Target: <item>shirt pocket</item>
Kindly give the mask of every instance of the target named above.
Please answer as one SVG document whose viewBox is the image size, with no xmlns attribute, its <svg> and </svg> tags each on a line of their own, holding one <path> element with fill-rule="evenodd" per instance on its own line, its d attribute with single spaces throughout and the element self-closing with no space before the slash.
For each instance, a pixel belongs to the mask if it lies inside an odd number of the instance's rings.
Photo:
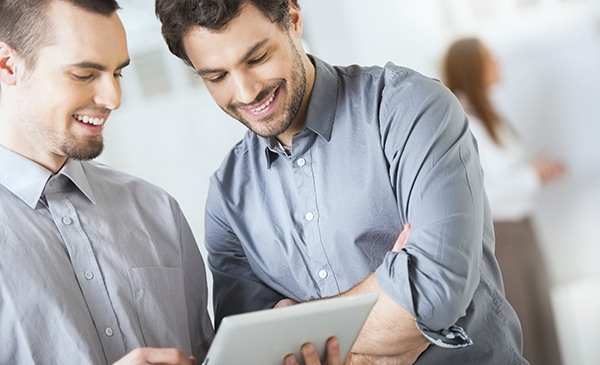
<svg viewBox="0 0 600 365">
<path fill-rule="evenodd" d="M 182 268 L 158 267 L 146 267 L 144 268 L 130 268 L 128 272 L 138 319 L 145 346 L 150 347 L 176 348 L 186 354 L 192 355 L 184 286 L 183 272 Z"/>
</svg>

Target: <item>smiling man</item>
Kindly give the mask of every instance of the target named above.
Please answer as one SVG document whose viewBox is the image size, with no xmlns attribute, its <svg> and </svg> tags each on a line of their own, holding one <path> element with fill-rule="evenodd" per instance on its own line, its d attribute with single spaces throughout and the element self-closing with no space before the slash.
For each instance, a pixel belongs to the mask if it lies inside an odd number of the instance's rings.
<svg viewBox="0 0 600 365">
<path fill-rule="evenodd" d="M 219 107 L 250 129 L 241 142 L 235 146 L 212 177 L 206 211 L 206 244 L 213 276 L 217 326 L 225 315 L 324 298 L 379 290 L 379 300 L 353 348 L 352 364 L 526 364 L 521 355 L 521 335 L 517 317 L 504 297 L 500 274 L 494 255 L 493 231 L 476 148 L 460 105 L 440 83 L 408 69 L 389 64 L 384 67 L 335 67 L 304 52 L 301 42 L 303 23 L 296 0 L 156 0 L 156 12 L 162 24 L 162 32 L 171 52 L 196 70 Z M 403 225 L 412 224 L 410 239 L 399 253 L 391 250 Z"/>
<path fill-rule="evenodd" d="M 213 334 L 212 325 L 206 310 L 207 291 L 203 261 L 189 227 L 175 200 L 159 188 L 89 160 L 99 155 L 103 147 L 102 133 L 111 113 L 120 106 L 120 79 L 122 70 L 129 62 L 125 31 L 116 13 L 118 4 L 113 0 L 0 0 L 0 248 L 0 364 L 136 364 L 193 364 L 192 356 L 203 359 Z"/>
</svg>

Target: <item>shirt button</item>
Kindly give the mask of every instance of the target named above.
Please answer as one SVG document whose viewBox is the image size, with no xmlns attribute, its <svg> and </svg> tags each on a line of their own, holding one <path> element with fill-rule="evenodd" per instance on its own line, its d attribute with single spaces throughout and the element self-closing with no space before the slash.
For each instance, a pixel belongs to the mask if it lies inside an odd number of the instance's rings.
<svg viewBox="0 0 600 365">
<path fill-rule="evenodd" d="M 319 273 L 319 277 L 323 279 L 327 277 L 328 275 L 327 271 L 325 270 L 320 270 Z"/>
<path fill-rule="evenodd" d="M 64 217 L 62 220 L 65 225 L 71 225 L 72 223 L 72 222 L 71 218 L 67 217 Z"/>
<path fill-rule="evenodd" d="M 309 212 L 305 215 L 305 218 L 309 221 L 313 220 L 314 217 L 313 213 Z"/>
<path fill-rule="evenodd" d="M 108 327 L 105 329 L 105 333 L 107 335 L 105 336 L 112 337 L 114 333 L 112 328 Z"/>
<path fill-rule="evenodd" d="M 49 183 L 49 185 L 51 188 L 54 184 L 54 180 L 50 180 Z"/>
<path fill-rule="evenodd" d="M 86 279 L 91 280 L 94 276 L 93 272 L 91 271 L 85 271 L 84 275 Z"/>
<path fill-rule="evenodd" d="M 301 167 L 305 165 L 306 164 L 306 160 L 302 158 L 299 158 L 297 161 L 297 165 Z"/>
</svg>

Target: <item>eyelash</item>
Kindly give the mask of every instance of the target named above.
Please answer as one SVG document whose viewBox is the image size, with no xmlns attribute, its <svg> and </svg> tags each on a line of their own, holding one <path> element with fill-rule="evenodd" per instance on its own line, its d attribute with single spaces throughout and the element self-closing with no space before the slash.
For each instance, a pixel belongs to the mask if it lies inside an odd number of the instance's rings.
<svg viewBox="0 0 600 365">
<path fill-rule="evenodd" d="M 86 81 L 90 80 L 93 76 L 94 75 L 88 75 L 84 76 L 74 75 L 75 78 L 80 81 Z"/>
<path fill-rule="evenodd" d="M 266 59 L 267 55 L 267 53 L 264 53 L 263 55 L 256 59 L 249 61 L 248 60 L 248 64 L 253 65 L 258 64 L 262 62 Z M 208 81 L 214 84 L 216 84 L 220 82 L 225 78 L 226 74 L 222 74 L 215 78 L 209 79 L 208 80 Z"/>
<path fill-rule="evenodd" d="M 266 59 L 267 53 L 264 53 L 263 55 L 256 59 L 248 62 L 250 64 L 256 64 L 260 63 Z"/>
<path fill-rule="evenodd" d="M 210 82 L 214 84 L 221 82 L 225 77 L 225 74 L 222 74 L 217 77 L 209 79 L 208 78 L 209 82 Z"/>
<path fill-rule="evenodd" d="M 74 75 L 75 78 L 80 81 L 87 81 L 91 80 L 94 76 L 95 75 L 85 75 L 87 76 Z M 124 74 L 120 73 L 116 73 L 112 75 L 116 78 L 122 78 Z"/>
</svg>

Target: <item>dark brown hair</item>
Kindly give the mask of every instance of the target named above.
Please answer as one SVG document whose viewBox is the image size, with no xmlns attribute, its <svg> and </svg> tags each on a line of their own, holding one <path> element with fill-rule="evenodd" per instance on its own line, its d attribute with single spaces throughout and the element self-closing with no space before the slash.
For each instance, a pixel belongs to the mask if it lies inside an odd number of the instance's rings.
<svg viewBox="0 0 600 365">
<path fill-rule="evenodd" d="M 49 6 L 53 1 L 64 1 L 88 11 L 102 15 L 109 16 L 120 8 L 116 0 L 0 0 L 0 40 L 9 44 L 30 67 L 34 67 L 37 56 L 37 51 L 42 47 L 51 43 L 52 35 L 50 22 L 47 14 Z"/>
<path fill-rule="evenodd" d="M 503 124 L 501 120 L 494 109 L 489 99 L 486 82 L 486 67 L 489 67 L 485 46 L 477 38 L 465 38 L 456 41 L 451 45 L 446 54 L 444 62 L 444 81 L 451 91 L 457 94 L 463 94 L 466 98 L 477 117 L 481 119 L 487 131 L 495 143 L 502 145 L 498 132 L 498 128 Z"/>
<path fill-rule="evenodd" d="M 170 51 L 188 65 L 193 66 L 187 55 L 183 46 L 183 39 L 193 27 L 200 27 L 212 30 L 219 30 L 226 26 L 231 20 L 238 16 L 243 5 L 251 5 L 257 8 L 270 21 L 278 24 L 283 31 L 289 29 L 289 16 L 290 2 L 299 9 L 298 0 L 156 0 L 156 14 L 162 24 L 162 34 Z"/>
</svg>

